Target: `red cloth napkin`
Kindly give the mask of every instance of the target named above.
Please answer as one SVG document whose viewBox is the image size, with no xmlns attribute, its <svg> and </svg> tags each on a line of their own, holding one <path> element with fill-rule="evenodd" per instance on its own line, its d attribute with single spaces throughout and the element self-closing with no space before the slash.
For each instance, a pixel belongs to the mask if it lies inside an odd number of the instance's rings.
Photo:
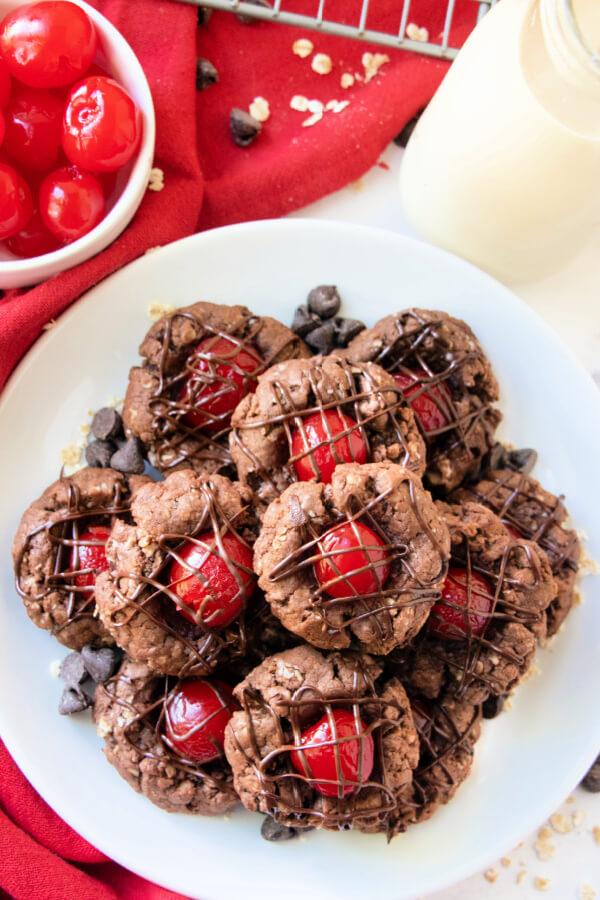
<svg viewBox="0 0 600 900">
<path fill-rule="evenodd" d="M 153 93 L 157 122 L 155 165 L 164 170 L 164 191 L 148 193 L 133 221 L 120 238 L 99 256 L 30 290 L 6 292 L 0 302 L 0 388 L 45 325 L 94 284 L 147 250 L 203 229 L 246 220 L 281 216 L 353 181 L 373 165 L 392 138 L 430 98 L 447 68 L 438 60 L 268 23 L 244 25 L 229 13 L 214 13 L 208 24 L 198 29 L 196 8 L 163 0 L 99 0 L 94 4 L 120 29 L 135 51 L 146 72 Z M 23 900 L 164 900 L 178 896 L 141 879 L 109 860 L 70 829 L 33 790 L 0 743 L 0 895 Z M 269 102 L 270 116 L 257 140 L 247 149 L 234 145 L 229 132 L 229 112 L 233 106 L 245 109 L 259 95 Z M 412 0 L 410 19 L 438 41 L 447 5 L 439 0 Z M 308 127 L 301 125 L 310 115 L 289 108 L 294 94 L 323 101 L 350 101 L 338 114 L 328 110 L 320 121 Z M 397 0 L 372 2 L 367 27 L 382 30 L 397 30 L 402 6 Z M 457 0 L 450 43 L 460 44 L 475 23 L 478 4 L 472 0 Z M 312 40 L 315 52 L 326 53 L 332 59 L 332 72 L 320 75 L 311 69 L 311 57 L 302 59 L 291 51 L 298 36 Z M 363 0 L 327 0 L 326 17 L 353 24 L 358 21 Z M 195 65 L 197 55 L 209 59 L 219 71 L 219 83 L 196 94 Z M 390 58 L 366 84 L 363 53 L 386 53 Z M 284 0 L 283 9 L 315 15 L 318 0 Z M 344 90 L 339 82 L 343 73 L 362 73 L 363 80 Z"/>
</svg>

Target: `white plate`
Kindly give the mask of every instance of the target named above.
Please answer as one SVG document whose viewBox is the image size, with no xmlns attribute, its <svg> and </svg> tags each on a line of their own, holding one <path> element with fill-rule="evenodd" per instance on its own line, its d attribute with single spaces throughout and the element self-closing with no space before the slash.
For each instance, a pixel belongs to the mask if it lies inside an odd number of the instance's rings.
<svg viewBox="0 0 600 900">
<path fill-rule="evenodd" d="M 0 586 L 0 732 L 18 765 L 45 799 L 74 828 L 113 859 L 149 879 L 194 898 L 228 900 L 242 889 L 246 900 L 269 898 L 407 900 L 461 880 L 509 850 L 558 806 L 583 775 L 600 747 L 600 723 L 595 704 L 600 691 L 600 586 L 596 577 L 583 580 L 583 604 L 575 609 L 551 650 L 538 655 L 541 672 L 519 688 L 511 711 L 486 724 L 471 778 L 431 821 L 386 844 L 384 837 L 313 832 L 300 841 L 271 846 L 259 837 L 260 817 L 241 811 L 217 820 L 167 815 L 133 792 L 101 756 L 101 741 L 85 717 L 61 718 L 55 713 L 61 685 L 49 675 L 49 664 L 65 652 L 49 635 L 31 626 L 15 593 L 6 556 L 22 510 L 59 474 L 59 449 L 78 438 L 88 411 L 105 405 L 110 395 L 121 396 L 139 343 L 150 323 L 146 313 L 150 302 L 184 305 L 204 298 L 225 303 L 244 302 L 253 310 L 290 322 L 294 308 L 317 283 L 337 283 L 345 302 L 344 312 L 371 323 L 385 314 L 410 305 L 442 309 L 466 319 L 478 334 L 500 380 L 505 420 L 501 434 L 518 446 L 535 446 L 541 453 L 536 473 L 549 489 L 564 492 L 577 527 L 589 534 L 589 556 L 600 560 L 600 492 L 598 474 L 600 403 L 595 386 L 553 333 L 520 300 L 480 271 L 439 250 L 386 232 L 326 222 L 287 220 L 236 226 L 195 236 L 150 254 L 105 281 L 67 312 L 26 357 L 5 391 L 0 405 L 3 463 L 0 479 L 3 512 L 0 530 L 4 556 Z"/>
</svg>

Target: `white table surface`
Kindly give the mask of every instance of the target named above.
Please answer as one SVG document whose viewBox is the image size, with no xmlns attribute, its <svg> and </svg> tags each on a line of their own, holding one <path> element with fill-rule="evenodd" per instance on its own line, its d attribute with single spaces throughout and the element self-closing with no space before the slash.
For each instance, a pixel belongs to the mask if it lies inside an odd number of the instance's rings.
<svg viewBox="0 0 600 900">
<path fill-rule="evenodd" d="M 485 873 L 479 873 L 459 885 L 431 896 L 431 900 L 533 900 L 544 896 L 558 900 L 590 900 L 600 896 L 600 794 L 591 794 L 578 787 L 560 809 L 559 832 L 549 822 L 540 822 L 553 834 L 540 843 L 537 832 L 524 838 L 523 843 L 507 857 L 498 861 Z M 591 235 L 588 244 L 568 266 L 545 280 L 525 285 L 508 285 L 552 326 L 600 385 L 600 307 L 598 285 L 600 274 L 600 226 Z M 397 186 L 403 151 L 391 144 L 375 167 L 359 181 L 297 212 L 294 216 L 339 220 L 378 227 L 414 236 L 402 213 Z M 598 715 L 600 711 L 597 698 L 590 698 L 590 715 Z M 390 900 L 395 900 L 391 889 Z"/>
</svg>

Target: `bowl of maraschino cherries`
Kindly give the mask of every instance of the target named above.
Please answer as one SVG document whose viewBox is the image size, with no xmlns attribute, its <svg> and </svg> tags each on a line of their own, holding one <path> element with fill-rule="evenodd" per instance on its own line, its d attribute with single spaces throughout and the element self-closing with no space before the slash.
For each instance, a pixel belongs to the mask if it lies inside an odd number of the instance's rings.
<svg viewBox="0 0 600 900">
<path fill-rule="evenodd" d="M 0 289 L 30 286 L 80 263 L 104 249 L 124 230 L 137 210 L 147 188 L 154 152 L 155 126 L 151 93 L 143 69 L 125 39 L 110 22 L 85 2 L 64 0 L 43 0 L 32 3 L 0 1 Z"/>
</svg>

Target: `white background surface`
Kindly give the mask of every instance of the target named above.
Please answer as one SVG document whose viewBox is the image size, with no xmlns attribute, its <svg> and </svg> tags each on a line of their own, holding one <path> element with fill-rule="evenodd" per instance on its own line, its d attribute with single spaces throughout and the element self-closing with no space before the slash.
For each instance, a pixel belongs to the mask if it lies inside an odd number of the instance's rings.
<svg viewBox="0 0 600 900">
<path fill-rule="evenodd" d="M 551 859 L 541 859 L 535 845 L 538 840 L 537 830 L 518 848 L 496 864 L 489 876 L 496 879 L 488 882 L 482 872 L 455 887 L 430 896 L 432 900 L 537 900 L 544 896 L 558 900 L 589 900 L 600 895 L 600 843 L 594 839 L 593 827 L 600 827 L 600 794 L 591 794 L 579 788 L 560 810 L 574 826 L 569 834 L 558 833 L 549 825 L 554 835 L 545 842 L 555 848 Z M 600 278 L 600 227 L 590 235 L 590 242 L 569 265 L 545 280 L 525 285 L 508 285 L 553 328 L 600 385 L 600 302 L 598 286 Z M 382 165 L 377 165 L 358 182 L 298 212 L 294 216 L 333 219 L 383 228 L 403 234 L 414 236 L 402 213 L 397 186 L 403 151 L 391 144 L 379 160 Z M 600 715 L 599 698 L 590 696 L 590 715 Z M 398 284 L 398 308 L 411 304 Z M 537 877 L 548 881 L 546 885 L 536 884 Z M 390 900 L 394 899 L 394 889 L 390 886 Z M 598 452 L 598 448 L 590 448 L 590 452 Z M 540 828 L 549 824 L 540 821 Z"/>
</svg>

